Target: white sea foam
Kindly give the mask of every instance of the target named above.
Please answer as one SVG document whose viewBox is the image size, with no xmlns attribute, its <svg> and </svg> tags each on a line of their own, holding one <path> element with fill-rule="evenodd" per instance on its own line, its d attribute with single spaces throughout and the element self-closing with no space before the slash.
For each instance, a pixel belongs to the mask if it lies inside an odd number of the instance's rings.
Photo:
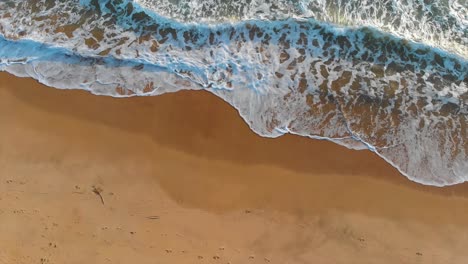
<svg viewBox="0 0 468 264">
<path fill-rule="evenodd" d="M 29 1 L 9 0 L 0 4 L 0 68 L 20 76 L 30 76 L 50 86 L 66 89 L 85 89 L 94 93 L 121 97 L 139 95 L 155 95 L 185 89 L 205 89 L 217 95 L 236 108 L 255 133 L 268 137 L 275 137 L 290 133 L 313 138 L 326 139 L 354 149 L 371 149 L 414 181 L 438 186 L 453 184 L 468 180 L 468 137 L 467 132 L 468 98 L 467 85 L 468 63 L 464 51 L 452 53 L 434 46 L 409 41 L 373 28 L 336 26 L 303 17 L 272 21 L 267 15 L 278 11 L 269 11 L 260 16 L 258 12 L 244 14 L 250 20 L 231 23 L 183 23 L 190 15 L 177 22 L 160 14 L 172 15 L 160 9 L 148 10 L 132 1 L 85 0 L 77 1 Z M 456 26 L 447 28 L 444 34 L 454 34 Z M 284 11 L 284 17 L 294 17 L 290 11 Z M 462 26 L 466 26 L 466 17 L 461 16 Z M 283 7 L 297 7 L 287 1 Z M 453 47 L 462 42 L 455 38 Z M 193 7 L 194 16 L 198 7 Z M 459 2 L 449 2 L 454 6 Z"/>
<path fill-rule="evenodd" d="M 319 21 L 328 22 L 345 26 L 371 26 L 407 39 L 437 46 L 457 53 L 464 56 L 468 56 L 468 6 L 465 0 L 450 0 L 446 1 L 432 0 L 300 0 L 285 0 L 281 1 L 271 0 L 135 0 L 137 2 L 163 16 L 186 22 L 197 22 L 216 23 L 220 22 L 262 19 L 271 20 L 291 18 L 313 18 Z"/>
</svg>

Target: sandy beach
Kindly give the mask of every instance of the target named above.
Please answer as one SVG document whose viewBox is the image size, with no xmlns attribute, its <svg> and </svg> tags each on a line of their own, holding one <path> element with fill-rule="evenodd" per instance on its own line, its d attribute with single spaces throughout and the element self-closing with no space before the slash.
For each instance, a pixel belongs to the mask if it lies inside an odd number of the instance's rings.
<svg viewBox="0 0 468 264">
<path fill-rule="evenodd" d="M 420 185 L 409 181 L 395 169 L 369 151 L 352 151 L 331 143 L 287 135 L 276 139 L 261 138 L 252 132 L 233 108 L 207 92 L 186 91 L 155 97 L 119 99 L 92 95 L 84 91 L 58 90 L 44 86 L 31 79 L 17 78 L 5 73 L 0 73 L 0 264 L 126 263 L 157 264 L 202 263 L 289 263 L 349 264 L 354 263 L 406 263 L 457 264 L 468 263 L 468 184 L 439 188 Z"/>
</svg>

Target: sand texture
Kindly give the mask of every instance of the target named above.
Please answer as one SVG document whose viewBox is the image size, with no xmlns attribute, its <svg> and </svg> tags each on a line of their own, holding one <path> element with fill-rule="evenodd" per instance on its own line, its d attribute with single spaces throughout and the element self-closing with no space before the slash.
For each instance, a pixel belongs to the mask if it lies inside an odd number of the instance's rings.
<svg viewBox="0 0 468 264">
<path fill-rule="evenodd" d="M 120 99 L 92 95 L 82 91 L 64 91 L 46 87 L 30 79 L 20 79 L 1 72 L 0 77 L 0 264 L 59 264 L 114 263 L 137 264 L 221 263 L 225 264 L 274 263 L 318 263 L 325 264 L 404 263 L 459 264 L 468 263 L 468 184 L 444 188 L 423 186 L 409 181 L 370 151 L 352 151 L 331 143 L 287 135 L 277 139 L 262 138 L 254 134 L 231 107 L 214 96 L 205 92 L 186 91 L 155 97 Z"/>
</svg>

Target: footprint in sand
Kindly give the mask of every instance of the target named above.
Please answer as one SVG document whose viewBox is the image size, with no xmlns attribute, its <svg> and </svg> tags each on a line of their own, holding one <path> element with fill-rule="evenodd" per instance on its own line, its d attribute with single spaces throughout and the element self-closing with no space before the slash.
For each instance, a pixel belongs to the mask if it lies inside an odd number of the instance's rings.
<svg viewBox="0 0 468 264">
<path fill-rule="evenodd" d="M 0 264 L 7 264 L 11 262 L 7 261 L 7 258 L 8 260 L 7 256 L 2 252 L 0 252 Z"/>
</svg>

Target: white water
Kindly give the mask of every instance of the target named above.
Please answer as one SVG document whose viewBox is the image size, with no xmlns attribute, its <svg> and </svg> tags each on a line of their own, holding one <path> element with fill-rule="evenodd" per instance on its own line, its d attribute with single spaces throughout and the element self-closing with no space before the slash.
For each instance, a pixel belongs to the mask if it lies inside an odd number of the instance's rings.
<svg viewBox="0 0 468 264">
<path fill-rule="evenodd" d="M 225 24 L 213 20 L 208 24 L 183 23 L 168 19 L 171 12 L 152 8 L 157 14 L 128 1 L 117 5 L 107 1 L 99 1 L 99 5 L 93 5 L 92 1 L 8 1 L 0 2 L 0 33 L 4 36 L 0 41 L 0 68 L 20 76 L 30 76 L 50 86 L 68 89 L 85 89 L 94 93 L 114 96 L 155 95 L 185 89 L 205 89 L 219 96 L 236 108 L 252 129 L 261 136 L 274 137 L 287 133 L 330 140 L 354 149 L 368 148 L 382 157 L 411 179 L 420 183 L 443 186 L 468 180 L 468 149 L 467 126 L 468 102 L 466 46 L 457 39 L 442 47 L 445 51 L 433 45 L 419 44 L 399 38 L 395 31 L 389 30 L 393 35 L 378 30 L 378 23 L 371 28 L 340 27 L 304 19 L 307 15 L 281 9 L 265 14 L 282 13 L 285 17 L 302 16 L 298 19 L 271 21 L 268 16 L 255 11 L 256 6 L 248 6 L 249 13 L 241 13 L 240 18 L 251 20 Z M 443 33 L 453 36 L 460 29 L 466 36 L 466 18 Z M 200 9 L 193 7 L 186 17 L 172 17 L 183 21 L 192 20 Z M 297 7 L 287 1 L 283 7 Z"/>
</svg>

